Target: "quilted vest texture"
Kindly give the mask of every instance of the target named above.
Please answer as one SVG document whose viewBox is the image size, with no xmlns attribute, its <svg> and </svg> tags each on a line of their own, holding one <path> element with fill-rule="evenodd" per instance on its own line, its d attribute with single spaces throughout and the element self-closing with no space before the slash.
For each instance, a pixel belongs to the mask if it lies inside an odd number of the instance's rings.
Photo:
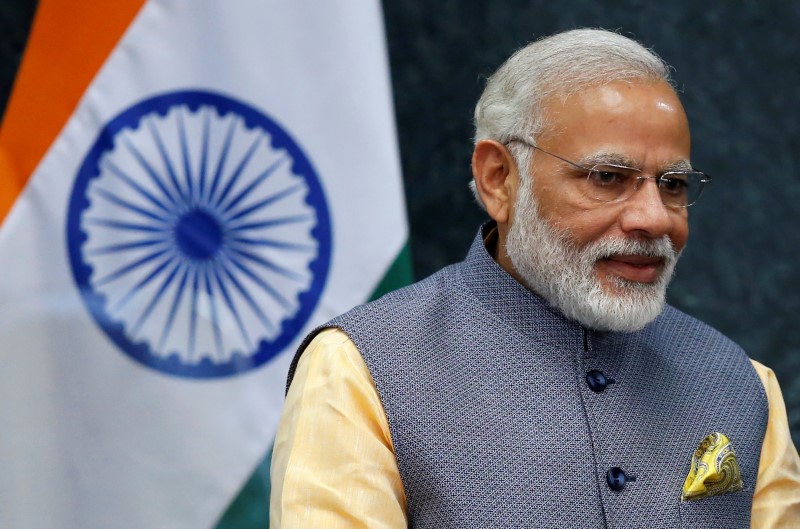
<svg viewBox="0 0 800 529">
<path fill-rule="evenodd" d="M 635 333 L 600 333 L 585 330 L 514 280 L 488 255 L 479 232 L 465 261 L 444 269 L 425 280 L 354 309 L 321 327 L 340 327 L 353 340 L 369 368 L 387 416 L 398 466 L 406 493 L 410 527 L 427 528 L 715 528 L 748 528 L 762 442 L 768 417 L 768 405 L 762 384 L 744 352 L 720 333 L 669 306 L 653 323 Z M 680 498 L 692 455 L 706 435 L 719 431 L 732 440 L 745 486 L 742 491 L 683 503 Z M 593 391 L 587 382 L 587 372 L 594 370 L 606 376 L 606 386 Z M 628 480 L 616 491 L 609 483 L 609 469 L 621 469 Z"/>
</svg>

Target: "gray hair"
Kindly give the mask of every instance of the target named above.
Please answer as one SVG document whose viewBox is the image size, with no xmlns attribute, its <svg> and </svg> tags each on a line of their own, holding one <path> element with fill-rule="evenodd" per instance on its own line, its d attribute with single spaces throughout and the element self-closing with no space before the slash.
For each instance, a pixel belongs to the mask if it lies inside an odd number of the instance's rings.
<svg viewBox="0 0 800 529">
<path fill-rule="evenodd" d="M 488 139 L 506 143 L 513 138 L 521 138 L 532 143 L 545 127 L 547 118 L 542 112 L 542 103 L 551 96 L 567 97 L 587 88 L 624 80 L 664 81 L 671 85 L 670 68 L 660 57 L 637 42 L 614 32 L 600 29 L 577 29 L 553 35 L 533 42 L 518 50 L 489 77 L 474 112 L 475 142 Z M 513 144 L 509 149 L 519 167 L 529 167 L 532 151 L 521 144 Z M 480 199 L 473 180 L 469 185 L 480 205 Z"/>
</svg>

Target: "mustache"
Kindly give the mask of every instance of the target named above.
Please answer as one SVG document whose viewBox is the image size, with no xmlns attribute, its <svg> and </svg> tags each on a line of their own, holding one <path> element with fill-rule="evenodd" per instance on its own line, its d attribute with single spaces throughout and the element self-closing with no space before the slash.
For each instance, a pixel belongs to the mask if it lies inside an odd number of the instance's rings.
<svg viewBox="0 0 800 529">
<path fill-rule="evenodd" d="M 594 260 L 604 259 L 619 255 L 634 255 L 652 258 L 662 258 L 668 262 L 676 260 L 678 255 L 671 241 L 666 235 L 657 239 L 629 238 L 605 238 L 590 243 L 580 250 L 584 257 Z"/>
</svg>

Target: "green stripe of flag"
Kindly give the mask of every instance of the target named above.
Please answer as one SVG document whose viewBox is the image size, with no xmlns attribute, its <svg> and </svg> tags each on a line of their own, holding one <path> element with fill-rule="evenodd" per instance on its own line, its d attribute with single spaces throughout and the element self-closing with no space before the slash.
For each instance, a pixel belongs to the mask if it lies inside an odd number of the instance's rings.
<svg viewBox="0 0 800 529">
<path fill-rule="evenodd" d="M 269 529 L 269 500 L 271 488 L 269 471 L 272 452 L 272 445 L 268 453 L 255 470 L 238 495 L 229 506 L 215 529 Z"/>
<path fill-rule="evenodd" d="M 374 290 L 369 299 L 374 300 L 393 290 L 400 288 L 409 284 L 413 281 L 413 273 L 411 256 L 409 243 L 407 241 L 394 261 Z"/>
</svg>

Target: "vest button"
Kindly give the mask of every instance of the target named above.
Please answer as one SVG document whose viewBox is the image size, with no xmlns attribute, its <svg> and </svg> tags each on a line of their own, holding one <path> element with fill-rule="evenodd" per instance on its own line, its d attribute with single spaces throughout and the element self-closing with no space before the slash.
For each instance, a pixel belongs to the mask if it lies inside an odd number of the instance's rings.
<svg viewBox="0 0 800 529">
<path fill-rule="evenodd" d="M 606 387 L 608 383 L 606 376 L 601 371 L 595 370 L 590 370 L 586 375 L 586 381 L 589 388 L 594 392 L 599 392 L 603 391 Z"/>
<path fill-rule="evenodd" d="M 621 491 L 625 487 L 627 479 L 626 475 L 622 469 L 618 467 L 611 467 L 607 472 L 606 477 L 608 485 L 610 488 L 616 491 Z"/>
</svg>

